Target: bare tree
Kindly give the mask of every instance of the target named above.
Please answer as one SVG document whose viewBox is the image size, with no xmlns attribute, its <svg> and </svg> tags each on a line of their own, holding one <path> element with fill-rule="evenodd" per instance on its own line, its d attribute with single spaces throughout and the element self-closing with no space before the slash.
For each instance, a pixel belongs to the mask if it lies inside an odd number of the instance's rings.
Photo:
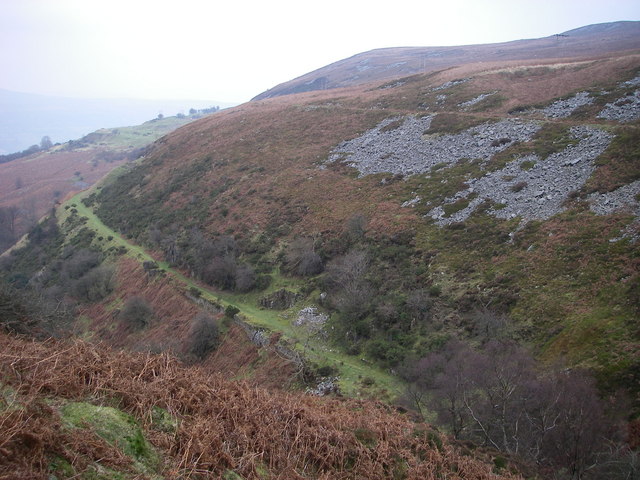
<svg viewBox="0 0 640 480">
<path fill-rule="evenodd" d="M 368 255 L 362 250 L 352 250 L 346 254 L 336 258 L 327 265 L 325 280 L 328 288 L 333 292 L 333 302 L 338 309 L 350 316 L 357 318 L 361 317 L 369 310 L 374 293 L 373 289 L 365 277 L 369 264 Z"/>
<path fill-rule="evenodd" d="M 426 290 L 422 289 L 412 290 L 407 296 L 406 306 L 412 317 L 412 327 L 415 322 L 422 322 L 429 319 L 430 315 L 430 311 L 433 303 L 429 294 Z"/>
<path fill-rule="evenodd" d="M 523 348 L 513 343 L 491 341 L 474 363 L 471 373 L 474 395 L 465 398 L 465 405 L 473 421 L 476 433 L 484 442 L 504 452 L 516 454 L 520 453 L 523 426 L 526 420 L 525 401 L 528 395 L 527 388 L 534 379 L 534 363 L 530 354 Z"/>
<path fill-rule="evenodd" d="M 0 207 L 0 252 L 11 246 L 17 238 L 16 231 L 16 221 L 18 213 L 17 207 Z"/>
<path fill-rule="evenodd" d="M 519 456 L 543 466 L 565 471 L 572 480 L 587 478 L 592 471 L 596 477 L 600 467 L 610 461 L 607 439 L 613 438 L 611 425 L 606 416 L 594 382 L 588 373 L 581 371 L 558 370 L 542 375 L 527 350 L 513 343 L 490 341 L 477 351 L 456 339 L 447 343 L 442 350 L 412 361 L 401 369 L 401 373 L 410 384 L 403 398 L 420 412 L 431 410 L 437 413 L 439 423 L 448 427 L 455 437 L 487 445 L 506 453 Z M 622 465 L 616 460 L 615 468 L 621 471 L 634 470 L 634 466 Z"/>
<path fill-rule="evenodd" d="M 241 265 L 236 269 L 235 276 L 234 287 L 236 291 L 243 292 L 247 292 L 254 288 L 256 284 L 256 276 L 255 272 L 251 266 L 247 265 Z"/>
<path fill-rule="evenodd" d="M 486 308 L 482 308 L 473 312 L 471 316 L 471 320 L 473 323 L 473 332 L 483 343 L 493 340 L 508 338 L 509 330 L 509 321 L 506 315 L 497 313 Z"/>
<path fill-rule="evenodd" d="M 321 273 L 323 269 L 323 265 L 321 257 L 315 252 L 314 239 L 307 237 L 302 237 L 294 240 L 288 245 L 285 256 L 285 266 L 287 270 L 301 276 L 309 276 Z"/>
<path fill-rule="evenodd" d="M 113 266 L 107 265 L 102 265 L 90 270 L 72 284 L 71 289 L 75 296 L 85 301 L 93 302 L 100 300 L 110 294 L 115 289 L 115 270 Z"/>
<path fill-rule="evenodd" d="M 412 361 L 402 369 L 403 376 L 408 380 L 409 386 L 406 397 L 411 400 L 418 411 L 432 410 L 437 413 L 439 423 L 447 426 L 455 438 L 462 438 L 472 423 L 472 419 L 466 406 L 475 394 L 472 369 L 481 358 L 464 343 L 454 339 L 450 341 L 438 353 L 432 353 L 421 359 Z"/>
<path fill-rule="evenodd" d="M 203 359 L 212 350 L 216 347 L 219 335 L 219 330 L 216 321 L 209 315 L 205 312 L 200 312 L 192 319 L 191 326 L 185 345 L 185 349 L 188 354 L 192 355 L 198 359 Z"/>
<path fill-rule="evenodd" d="M 83 248 L 72 253 L 62 264 L 60 274 L 63 280 L 72 279 L 78 279 L 90 270 L 100 264 L 102 258 L 100 254 L 94 251 Z"/>
<path fill-rule="evenodd" d="M 229 255 L 222 257 L 214 257 L 205 267 L 202 274 L 202 279 L 208 284 L 217 286 L 224 289 L 233 289 L 235 285 L 237 268 L 236 259 Z"/>
<path fill-rule="evenodd" d="M 352 250 L 346 254 L 335 258 L 327 265 L 326 274 L 327 272 L 326 280 L 329 287 L 336 290 L 351 291 L 357 289 L 364 280 L 364 276 L 368 269 L 369 265 L 369 259 L 365 251 L 357 250 Z"/>
<path fill-rule="evenodd" d="M 555 376 L 553 383 L 559 397 L 557 417 L 558 427 L 550 430 L 545 440 L 542 451 L 543 462 L 566 468 L 571 478 L 576 480 L 584 478 L 586 473 L 596 468 L 601 460 L 601 453 L 605 447 L 607 432 L 607 421 L 602 403 L 598 397 L 594 379 L 584 371 L 566 371 Z"/>
<path fill-rule="evenodd" d="M 40 142 L 40 149 L 43 150 L 47 150 L 53 147 L 53 143 L 50 138 L 49 136 L 43 136 Z"/>
</svg>

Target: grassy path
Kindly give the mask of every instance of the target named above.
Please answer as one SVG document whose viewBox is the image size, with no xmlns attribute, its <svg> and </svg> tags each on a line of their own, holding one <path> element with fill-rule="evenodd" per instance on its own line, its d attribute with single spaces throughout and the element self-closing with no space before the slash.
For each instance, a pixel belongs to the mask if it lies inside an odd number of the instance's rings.
<svg viewBox="0 0 640 480">
<path fill-rule="evenodd" d="M 306 359 L 322 366 L 327 365 L 334 367 L 339 371 L 341 392 L 351 396 L 366 395 L 393 398 L 401 393 L 402 387 L 397 378 L 357 357 L 347 355 L 332 348 L 318 339 L 310 336 L 304 329 L 292 325 L 292 313 L 287 314 L 257 307 L 257 294 L 245 295 L 216 291 L 189 278 L 165 262 L 155 262 L 172 278 L 187 289 L 196 288 L 204 299 L 219 303 L 224 307 L 231 305 L 238 307 L 248 323 L 275 332 L 281 332 Z M 95 232 L 97 238 L 102 237 L 101 247 L 107 249 L 111 247 L 126 248 L 126 254 L 140 262 L 155 260 L 145 249 L 127 240 L 103 223 L 92 210 L 83 203 L 82 199 L 89 195 L 93 189 L 76 194 L 59 208 L 61 223 L 69 216 L 72 209 L 76 209 L 78 216 L 88 219 L 84 225 Z M 270 288 L 276 289 L 281 287 L 277 284 Z M 373 385 L 366 385 L 372 381 Z"/>
</svg>

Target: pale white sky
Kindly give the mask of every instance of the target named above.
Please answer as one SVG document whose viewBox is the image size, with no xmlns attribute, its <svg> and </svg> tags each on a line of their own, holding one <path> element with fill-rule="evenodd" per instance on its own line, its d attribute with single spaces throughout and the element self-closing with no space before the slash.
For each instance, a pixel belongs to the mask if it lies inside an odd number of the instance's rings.
<svg viewBox="0 0 640 480">
<path fill-rule="evenodd" d="M 439 46 L 489 43 L 547 36 L 590 24 L 622 20 L 640 20 L 640 0 L 632 0 L 398 0 L 325 0 L 313 2 L 292 0 L 0 0 L 0 88 L 25 92 L 81 97 L 101 97 L 203 99 L 225 102 L 243 102 L 271 87 L 341 59 L 375 48 L 405 46 Z"/>
</svg>

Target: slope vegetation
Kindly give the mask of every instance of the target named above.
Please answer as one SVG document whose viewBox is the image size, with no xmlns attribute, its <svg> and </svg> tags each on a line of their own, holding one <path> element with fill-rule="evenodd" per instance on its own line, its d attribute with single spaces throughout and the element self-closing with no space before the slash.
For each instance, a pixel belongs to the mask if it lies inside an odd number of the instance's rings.
<svg viewBox="0 0 640 480">
<path fill-rule="evenodd" d="M 594 58 L 606 56 L 610 53 L 640 48 L 640 22 L 615 22 L 587 26 L 544 38 L 520 40 L 496 44 L 455 46 L 447 47 L 412 47 L 379 49 L 359 54 L 334 63 L 274 87 L 256 96 L 253 100 L 259 100 L 298 93 L 376 83 L 405 76 L 442 70 L 463 65 L 480 65 L 481 70 L 491 63 L 504 65 L 510 62 L 515 65 L 535 59 L 536 63 L 541 62 L 557 61 L 574 57 L 585 57 Z"/>
<path fill-rule="evenodd" d="M 268 282 L 285 273 L 297 282 L 307 304 L 320 302 L 331 314 L 332 336 L 348 350 L 387 366 L 395 366 L 411 352 L 420 355 L 435 348 L 451 335 L 474 337 L 480 329 L 477 312 L 484 310 L 509 317 L 507 334 L 536 348 L 542 359 L 559 359 L 597 369 L 603 385 L 632 387 L 632 373 L 639 362 L 635 355 L 638 275 L 637 262 L 637 107 L 636 103 L 638 56 L 622 56 L 596 61 L 500 68 L 456 78 L 456 70 L 410 77 L 374 89 L 311 93 L 244 105 L 203 120 L 160 141 L 139 166 L 87 199 L 102 219 L 131 238 L 163 253 L 166 259 L 204 281 L 227 290 L 240 290 L 236 275 L 222 278 L 221 256 L 232 255 L 234 268 L 247 268 Z M 197 238 L 235 238 L 222 254 Z M 631 118 L 608 117 L 601 112 L 616 104 L 629 106 Z M 319 269 L 301 269 L 299 261 L 314 258 L 319 256 Z M 362 169 L 358 155 L 379 166 Z M 421 170 L 404 166 L 408 160 L 421 165 Z M 545 174 L 554 173 L 555 188 Z"/>
<path fill-rule="evenodd" d="M 190 116 L 184 115 L 151 120 L 140 125 L 98 130 L 76 140 L 39 150 L 18 153 L 0 158 L 0 252 L 18 239 L 44 215 L 71 192 L 77 192 L 85 189 L 99 180 L 114 168 L 137 158 L 141 155 L 145 147 L 162 136 L 204 115 L 198 113 Z"/>
<path fill-rule="evenodd" d="M 464 66 L 391 80 L 383 84 L 303 93 L 253 102 L 202 119 L 159 139 L 137 161 L 113 173 L 97 187 L 69 200 L 32 232 L 24 245 L 1 258 L 6 278 L 19 292 L 34 291 L 44 311 L 76 313 L 72 331 L 93 341 L 140 351 L 170 352 L 207 370 L 262 386 L 400 401 L 446 426 L 454 437 L 495 447 L 549 468 L 570 469 L 577 478 L 610 463 L 603 451 L 631 452 L 612 424 L 606 405 L 630 422 L 640 414 L 639 367 L 640 262 L 638 244 L 640 219 L 640 55 L 624 52 L 606 58 Z M 323 464 L 291 454 L 284 464 L 265 459 L 271 471 L 323 474 Z M 540 406 L 538 398 L 553 398 L 562 426 L 548 436 Z M 363 476 L 394 476 L 394 465 L 362 459 Z M 46 317 L 37 328 L 55 336 L 69 331 L 68 324 Z M 226 468 L 255 476 L 258 466 L 243 456 Z M 224 460 L 220 451 L 193 447 L 215 469 Z M 360 463 L 342 451 L 338 470 Z M 596 375 L 601 399 L 581 368 Z M 580 447 L 580 455 L 567 455 L 569 439 Z M 595 413 L 584 428 L 584 407 Z M 523 436 L 522 418 L 528 418 L 528 436 Z M 178 454 L 189 463 L 190 446 Z M 613 398 L 622 390 L 626 403 Z M 312 456 L 326 448 L 318 442 Z M 21 331 L 14 320 L 8 327 Z"/>
<path fill-rule="evenodd" d="M 461 478 L 487 479 L 522 478 L 504 471 L 495 474 L 488 455 L 485 463 L 462 453 L 425 424 L 414 423 L 379 403 L 335 399 L 329 400 L 257 389 L 243 383 L 230 383 L 195 367 L 185 368 L 167 355 L 134 355 L 91 346 L 80 341 L 36 343 L 0 334 L 0 432 L 0 478 L 14 479 L 59 478 L 223 478 L 227 479 L 378 478 L 410 479 Z"/>
</svg>

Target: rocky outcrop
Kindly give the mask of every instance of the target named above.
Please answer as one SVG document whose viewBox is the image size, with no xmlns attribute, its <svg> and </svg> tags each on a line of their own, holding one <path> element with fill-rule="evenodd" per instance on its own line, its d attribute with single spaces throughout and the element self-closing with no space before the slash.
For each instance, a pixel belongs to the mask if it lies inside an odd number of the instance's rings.
<svg viewBox="0 0 640 480">
<path fill-rule="evenodd" d="M 282 310 L 290 308 L 295 304 L 299 296 L 297 293 L 289 291 L 283 288 L 261 298 L 259 302 L 260 306 L 265 308 L 277 310 Z"/>
<path fill-rule="evenodd" d="M 296 319 L 293 323 L 294 326 L 305 326 L 313 328 L 322 328 L 329 318 L 328 315 L 319 312 L 317 308 L 310 306 L 300 310 Z"/>
<path fill-rule="evenodd" d="M 306 393 L 316 396 L 326 396 L 332 394 L 339 394 L 340 392 L 338 384 L 338 377 L 330 377 L 322 380 L 316 385 L 312 388 L 307 388 Z"/>
</svg>

